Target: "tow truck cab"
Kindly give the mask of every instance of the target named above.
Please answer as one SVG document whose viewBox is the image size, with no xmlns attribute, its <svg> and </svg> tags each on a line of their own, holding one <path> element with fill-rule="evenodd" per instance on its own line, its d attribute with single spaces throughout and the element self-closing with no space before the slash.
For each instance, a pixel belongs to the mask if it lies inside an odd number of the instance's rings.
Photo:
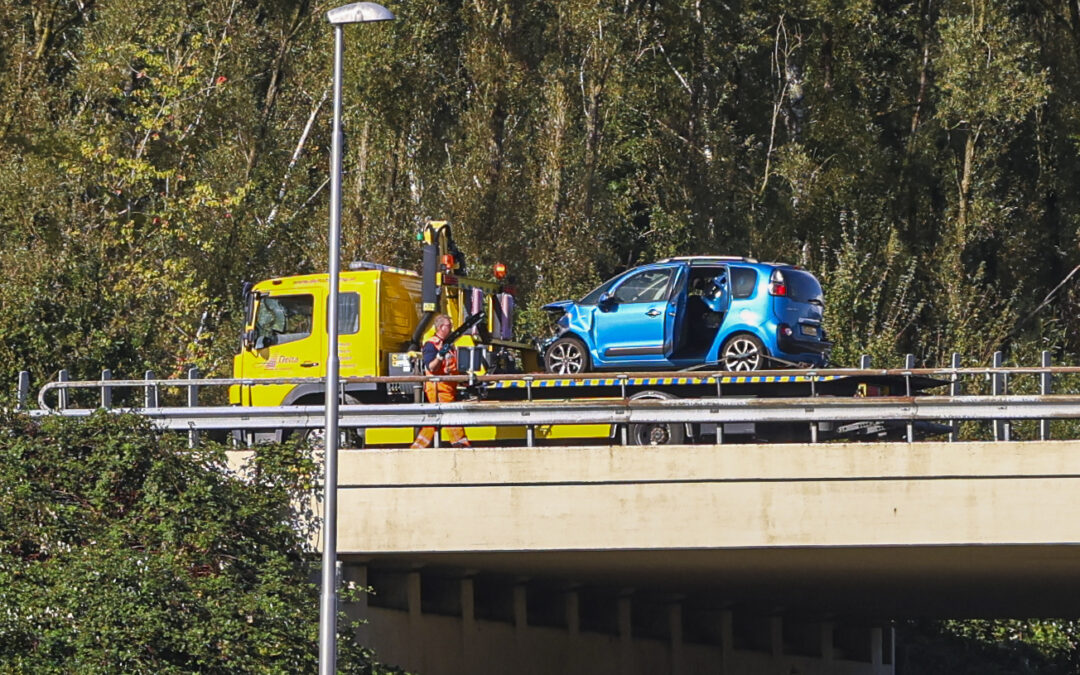
<svg viewBox="0 0 1080 675">
<path fill-rule="evenodd" d="M 510 349 L 524 350 L 528 362 L 528 346 L 512 342 L 513 297 L 502 283 L 466 278 L 463 256 L 453 244 L 448 222 L 432 221 L 423 230 L 424 273 L 366 262 L 353 263 L 339 278 L 339 351 L 340 373 L 343 378 L 410 374 L 415 373 L 412 356 L 433 332 L 432 319 L 436 313 L 447 313 L 456 326 L 468 316 L 483 311 L 486 321 L 457 341 L 462 369 L 477 372 L 496 372 Z M 233 377 L 240 379 L 325 378 L 328 340 L 327 321 L 329 290 L 327 273 L 276 278 L 245 286 L 246 319 L 240 352 L 234 357 Z M 309 382 L 242 385 L 230 386 L 230 402 L 235 405 L 270 406 L 321 404 L 324 399 L 324 383 L 314 380 Z M 413 391 L 374 383 L 347 382 L 343 388 L 347 402 L 380 402 L 412 399 Z"/>
</svg>

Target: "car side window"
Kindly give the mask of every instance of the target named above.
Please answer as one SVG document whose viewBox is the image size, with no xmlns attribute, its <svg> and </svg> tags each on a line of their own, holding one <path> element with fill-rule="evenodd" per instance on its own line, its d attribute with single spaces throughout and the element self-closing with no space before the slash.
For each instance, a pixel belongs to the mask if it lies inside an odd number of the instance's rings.
<svg viewBox="0 0 1080 675">
<path fill-rule="evenodd" d="M 635 303 L 660 302 L 666 299 L 669 285 L 672 274 L 672 268 L 643 270 L 629 277 L 621 284 L 615 292 L 615 297 L 618 302 L 626 304 Z"/>
<path fill-rule="evenodd" d="M 731 278 L 732 294 L 734 298 L 739 299 L 748 298 L 753 295 L 757 282 L 757 272 L 750 268 L 733 267 L 731 270 Z"/>
</svg>

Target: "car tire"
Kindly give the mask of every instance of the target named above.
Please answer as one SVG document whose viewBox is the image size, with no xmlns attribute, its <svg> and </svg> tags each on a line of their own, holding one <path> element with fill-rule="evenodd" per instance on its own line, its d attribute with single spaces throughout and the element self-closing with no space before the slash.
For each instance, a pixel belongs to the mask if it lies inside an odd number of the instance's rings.
<svg viewBox="0 0 1080 675">
<path fill-rule="evenodd" d="M 747 333 L 740 333 L 726 340 L 721 350 L 720 365 L 727 371 L 739 372 L 760 370 L 764 367 L 767 356 L 763 343 L 756 337 Z"/>
<path fill-rule="evenodd" d="M 574 374 L 588 372 L 591 366 L 589 355 L 584 343 L 579 338 L 566 336 L 555 340 L 546 350 L 544 356 L 544 363 L 546 372 L 554 374 Z"/>
</svg>

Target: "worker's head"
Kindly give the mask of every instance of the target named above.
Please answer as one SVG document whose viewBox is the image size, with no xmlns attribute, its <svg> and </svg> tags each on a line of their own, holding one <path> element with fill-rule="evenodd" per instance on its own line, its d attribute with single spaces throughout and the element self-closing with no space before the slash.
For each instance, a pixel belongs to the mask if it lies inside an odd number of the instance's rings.
<svg viewBox="0 0 1080 675">
<path fill-rule="evenodd" d="M 433 324 L 435 335 L 444 340 L 450 333 L 452 329 L 452 322 L 448 315 L 444 314 L 437 314 L 433 321 Z"/>
</svg>

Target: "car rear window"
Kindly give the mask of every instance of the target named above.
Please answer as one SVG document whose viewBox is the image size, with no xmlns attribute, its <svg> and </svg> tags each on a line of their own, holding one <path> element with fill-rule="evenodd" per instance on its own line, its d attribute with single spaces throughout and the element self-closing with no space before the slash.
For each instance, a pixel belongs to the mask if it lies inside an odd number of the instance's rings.
<svg viewBox="0 0 1080 675">
<path fill-rule="evenodd" d="M 787 295 L 791 299 L 800 302 L 807 302 L 815 299 L 820 300 L 823 294 L 818 280 L 811 274 L 805 271 L 790 269 L 782 270 L 788 291 Z"/>
</svg>

